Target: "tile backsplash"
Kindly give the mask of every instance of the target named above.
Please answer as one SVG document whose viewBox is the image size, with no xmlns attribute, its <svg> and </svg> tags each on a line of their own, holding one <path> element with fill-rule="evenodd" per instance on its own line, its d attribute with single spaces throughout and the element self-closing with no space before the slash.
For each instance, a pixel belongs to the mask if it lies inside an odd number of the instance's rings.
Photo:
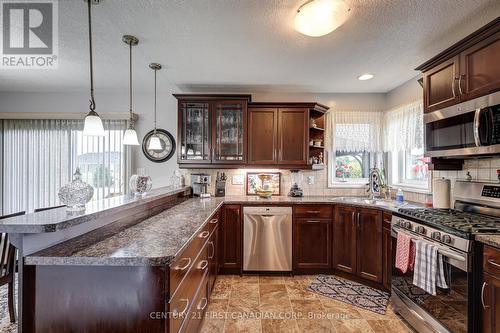
<svg viewBox="0 0 500 333">
<path fill-rule="evenodd" d="M 201 169 L 197 170 L 184 170 L 185 181 L 188 186 L 191 183 L 190 174 L 197 173 L 206 173 L 212 175 L 213 180 L 209 190 L 210 193 L 215 193 L 215 179 L 217 172 L 225 172 L 228 177 L 226 184 L 226 195 L 246 195 L 246 173 L 256 171 L 281 172 L 281 194 L 286 196 L 292 184 L 292 178 L 290 170 L 276 170 L 228 169 Z M 463 170 L 459 171 L 432 171 L 432 178 L 439 178 L 443 177 L 451 180 L 451 194 L 453 195 L 454 184 L 457 179 L 465 179 L 468 171 L 474 181 L 489 181 L 494 183 L 499 182 L 496 170 L 500 168 L 500 158 L 486 158 L 482 159 L 465 160 Z M 366 188 L 334 188 L 328 187 L 327 169 L 317 171 L 301 171 L 303 176 L 302 185 L 304 195 L 311 196 L 362 196 L 367 195 Z M 412 202 L 426 203 L 427 194 L 405 191 L 405 199 Z M 236 174 L 242 176 L 244 180 L 242 185 L 237 185 L 233 184 L 233 178 Z M 308 176 L 315 178 L 313 184 L 308 184 Z"/>
<path fill-rule="evenodd" d="M 184 170 L 185 181 L 187 185 L 191 184 L 190 174 L 203 173 L 212 175 L 212 183 L 209 189 L 209 193 L 215 193 L 215 179 L 217 172 L 225 172 L 228 177 L 226 184 L 226 195 L 246 195 L 246 173 L 258 171 L 266 172 L 281 172 L 281 195 L 287 195 L 289 190 L 292 185 L 292 178 L 290 170 L 263 170 L 241 169 L 217 169 L 213 170 L 209 169 L 199 169 L 195 170 Z M 301 186 L 305 196 L 364 196 L 368 194 L 366 188 L 334 188 L 328 187 L 327 169 L 316 171 L 301 171 L 303 180 Z M 406 200 L 417 202 L 425 202 L 425 194 L 409 192 L 405 192 L 405 196 Z M 244 181 L 242 185 L 234 185 L 232 179 L 234 175 L 239 175 L 243 176 Z M 308 184 L 308 177 L 313 177 L 314 181 L 313 184 Z"/>
</svg>

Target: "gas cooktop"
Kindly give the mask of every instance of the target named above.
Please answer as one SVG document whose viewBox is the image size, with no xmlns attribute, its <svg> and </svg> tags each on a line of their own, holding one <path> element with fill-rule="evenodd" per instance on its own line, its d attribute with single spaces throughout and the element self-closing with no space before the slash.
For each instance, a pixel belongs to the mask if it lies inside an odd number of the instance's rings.
<svg viewBox="0 0 500 333">
<path fill-rule="evenodd" d="M 492 233 L 500 233 L 500 218 L 493 217 L 486 215 L 475 213 L 465 212 L 453 209 L 418 208 L 398 208 L 398 213 L 404 217 L 408 217 L 418 222 L 421 222 L 439 229 L 451 230 L 465 234 Z"/>
</svg>

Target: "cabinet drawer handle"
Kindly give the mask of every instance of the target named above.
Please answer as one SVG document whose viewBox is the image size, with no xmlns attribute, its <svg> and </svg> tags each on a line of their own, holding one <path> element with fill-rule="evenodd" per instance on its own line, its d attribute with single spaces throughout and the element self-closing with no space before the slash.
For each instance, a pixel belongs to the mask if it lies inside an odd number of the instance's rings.
<svg viewBox="0 0 500 333">
<path fill-rule="evenodd" d="M 182 260 L 181 258 L 181 262 L 183 260 L 187 260 L 187 263 L 183 266 L 182 267 L 178 265 L 179 266 L 176 266 L 175 270 L 185 271 L 183 270 L 185 270 L 190 266 L 191 262 L 191 258 L 183 258 Z"/>
<path fill-rule="evenodd" d="M 206 306 L 207 308 L 208 303 L 208 299 L 206 298 L 202 298 L 200 302 L 197 307 L 197 309 L 201 311 L 205 310 Z M 203 301 L 203 306 L 201 306 L 201 305 Z"/>
<path fill-rule="evenodd" d="M 488 259 L 487 262 L 492 265 L 498 268 L 500 268 L 500 264 L 497 263 L 491 259 Z"/>
<path fill-rule="evenodd" d="M 309 210 L 307 211 L 306 212 L 306 213 L 311 214 L 318 214 L 321 212 L 318 210 Z"/>
<path fill-rule="evenodd" d="M 218 219 L 211 219 L 209 223 L 212 224 L 217 224 L 218 223 Z"/>
<path fill-rule="evenodd" d="M 209 242 L 209 244 L 211 248 L 212 253 L 211 255 L 209 254 L 208 258 L 211 259 L 213 259 L 215 255 L 215 247 L 213 242 Z"/>
<path fill-rule="evenodd" d="M 180 318 L 181 317 L 185 315 L 189 307 L 190 302 L 189 299 L 179 299 L 179 301 L 186 302 L 186 305 L 182 312 L 179 313 Z"/>
<path fill-rule="evenodd" d="M 201 261 L 198 267 L 198 269 L 203 270 L 205 270 L 206 269 L 208 265 L 208 261 L 206 260 L 202 260 L 204 261 Z"/>
<path fill-rule="evenodd" d="M 305 222 L 314 223 L 318 223 L 322 221 L 318 220 L 308 220 Z"/>
<path fill-rule="evenodd" d="M 481 301 L 482 305 L 485 310 L 489 308 L 491 307 L 486 305 L 485 306 L 484 299 L 484 294 L 485 288 L 488 284 L 485 282 L 484 281 L 482 286 L 481 293 Z"/>
<path fill-rule="evenodd" d="M 199 238 L 205 239 L 208 238 L 209 234 L 210 234 L 209 231 L 203 231 L 203 232 L 199 234 Z"/>
</svg>

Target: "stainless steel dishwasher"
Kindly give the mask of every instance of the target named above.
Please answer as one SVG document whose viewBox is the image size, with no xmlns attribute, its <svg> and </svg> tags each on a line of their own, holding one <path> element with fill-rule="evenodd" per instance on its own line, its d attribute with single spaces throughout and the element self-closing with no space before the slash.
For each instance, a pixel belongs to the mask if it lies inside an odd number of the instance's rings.
<svg viewBox="0 0 500 333">
<path fill-rule="evenodd" d="M 243 253 L 243 271 L 292 271 L 292 207 L 271 207 L 243 207 L 244 218 Z"/>
</svg>

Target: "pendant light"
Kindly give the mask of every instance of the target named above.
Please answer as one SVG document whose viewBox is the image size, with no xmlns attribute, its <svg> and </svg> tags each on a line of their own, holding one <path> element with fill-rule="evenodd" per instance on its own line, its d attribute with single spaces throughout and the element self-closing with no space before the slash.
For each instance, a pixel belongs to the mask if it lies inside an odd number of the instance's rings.
<svg viewBox="0 0 500 333">
<path fill-rule="evenodd" d="M 90 96 L 91 94 L 90 103 L 90 110 L 86 117 L 85 116 L 83 135 L 88 136 L 104 136 L 105 134 L 103 125 L 102 121 L 100 117 L 95 110 L 96 106 L 94 98 L 93 75 L 93 66 L 92 43 L 91 14 L 91 4 L 98 4 L 100 0 L 85 0 L 88 5 L 88 15 L 89 37 L 89 43 L 90 65 Z"/>
<path fill-rule="evenodd" d="M 161 69 L 162 67 L 160 64 L 156 63 L 152 63 L 148 66 L 154 70 L 154 131 L 149 141 L 148 149 L 151 150 L 161 150 L 162 146 L 159 138 L 156 133 L 156 116 L 157 110 L 156 112 L 157 100 L 157 71 Z"/>
<path fill-rule="evenodd" d="M 129 113 L 130 111 L 129 125 L 123 136 L 123 145 L 139 145 L 138 136 L 137 138 L 137 133 L 134 127 L 134 123 L 132 107 L 132 46 L 138 45 L 139 40 L 134 36 L 128 35 L 124 35 L 121 40 L 129 46 Z"/>
</svg>

